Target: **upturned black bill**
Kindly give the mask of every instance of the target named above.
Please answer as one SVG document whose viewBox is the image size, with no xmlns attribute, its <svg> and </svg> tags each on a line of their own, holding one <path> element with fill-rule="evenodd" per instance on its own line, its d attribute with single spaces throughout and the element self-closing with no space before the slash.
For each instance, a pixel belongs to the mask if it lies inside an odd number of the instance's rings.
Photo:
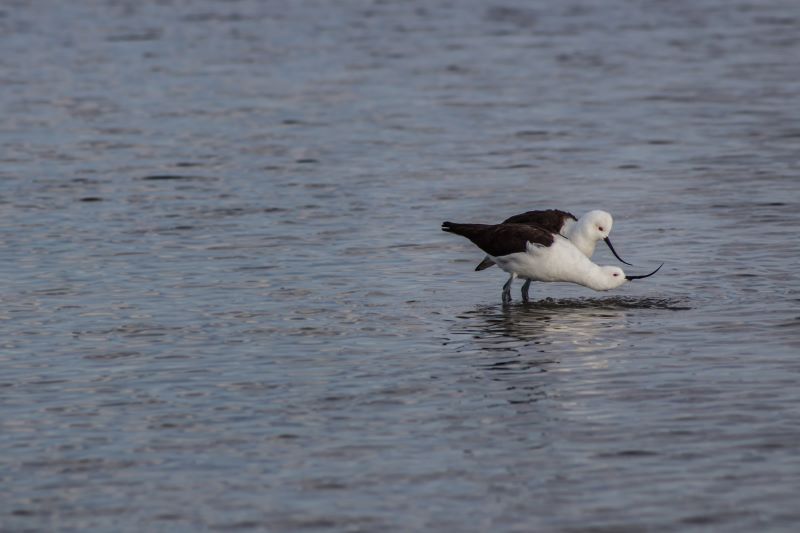
<svg viewBox="0 0 800 533">
<path fill-rule="evenodd" d="M 660 269 L 663 265 L 663 262 L 659 267 L 652 272 L 646 275 L 634 276 L 626 276 L 626 279 L 629 280 L 640 279 L 649 277 L 653 275 L 660 270 Z"/>
<path fill-rule="evenodd" d="M 615 257 L 620 261 L 625 264 L 632 266 L 634 266 L 623 260 L 617 253 L 613 247 L 609 238 L 607 237 L 603 239 Z"/>
</svg>

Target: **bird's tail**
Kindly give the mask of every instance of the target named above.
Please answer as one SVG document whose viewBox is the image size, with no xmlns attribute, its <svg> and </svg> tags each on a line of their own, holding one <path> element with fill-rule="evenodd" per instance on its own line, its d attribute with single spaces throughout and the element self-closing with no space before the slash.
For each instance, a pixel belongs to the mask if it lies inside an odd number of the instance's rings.
<svg viewBox="0 0 800 533">
<path fill-rule="evenodd" d="M 463 236 L 471 240 L 479 230 L 486 228 L 486 225 L 480 224 L 464 224 L 448 222 L 447 221 L 442 223 L 442 230 L 448 232 Z"/>
<path fill-rule="evenodd" d="M 464 224 L 448 222 L 442 222 L 442 230 L 465 237 L 488 254 L 490 250 L 494 250 L 498 247 L 493 246 L 493 242 L 496 237 L 497 229 L 503 226 L 497 226 L 481 224 Z"/>
<path fill-rule="evenodd" d="M 446 222 L 443 222 L 441 227 L 442 231 L 456 233 L 455 226 L 460 226 L 460 224 L 456 224 L 448 221 L 444 221 Z"/>
</svg>

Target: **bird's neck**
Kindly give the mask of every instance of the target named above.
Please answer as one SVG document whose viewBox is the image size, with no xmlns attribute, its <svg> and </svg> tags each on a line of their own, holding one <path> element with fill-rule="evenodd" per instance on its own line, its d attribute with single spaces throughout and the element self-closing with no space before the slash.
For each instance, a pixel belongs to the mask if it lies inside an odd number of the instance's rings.
<svg viewBox="0 0 800 533">
<path fill-rule="evenodd" d="M 602 268 L 594 263 L 582 253 L 574 244 L 568 246 L 564 240 L 564 243 L 557 243 L 562 246 L 566 245 L 570 251 L 568 255 L 569 259 L 564 266 L 561 273 L 565 281 L 570 281 L 590 288 L 598 291 L 609 290 L 608 277 Z"/>
<path fill-rule="evenodd" d="M 597 241 L 589 237 L 588 233 L 582 225 L 575 223 L 570 229 L 570 230 L 566 236 L 574 246 L 580 250 L 586 257 L 590 258 L 594 253 Z"/>
</svg>

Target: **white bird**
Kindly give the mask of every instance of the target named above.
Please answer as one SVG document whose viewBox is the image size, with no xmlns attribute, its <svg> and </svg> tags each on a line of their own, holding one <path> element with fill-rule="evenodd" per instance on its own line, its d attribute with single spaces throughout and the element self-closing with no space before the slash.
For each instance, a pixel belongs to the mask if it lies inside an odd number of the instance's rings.
<svg viewBox="0 0 800 533">
<path fill-rule="evenodd" d="M 503 303 L 510 301 L 510 288 L 513 280 L 518 277 L 530 281 L 557 282 L 571 282 L 599 291 L 609 290 L 620 286 L 630 280 L 648 277 L 656 273 L 663 264 L 649 274 L 641 276 L 627 276 L 620 267 L 608 266 L 600 266 L 594 263 L 577 247 L 567 238 L 541 227 L 519 224 L 501 224 L 495 225 L 473 224 L 462 224 L 443 222 L 442 230 L 466 237 L 485 252 L 491 260 L 511 276 L 503 287 Z M 527 294 L 523 292 L 523 300 L 528 301 Z"/>
<path fill-rule="evenodd" d="M 613 223 L 613 219 L 609 212 L 598 210 L 594 210 L 586 213 L 578 219 L 571 213 L 555 209 L 530 211 L 509 217 L 502 224 L 524 224 L 543 228 L 553 233 L 559 234 L 565 237 L 583 253 L 586 257 L 591 258 L 595 250 L 597 241 L 603 240 L 617 259 L 624 264 L 631 265 L 619 256 L 612 245 L 609 236 Z M 484 270 L 496 264 L 487 255 L 476 268 L 476 271 Z M 522 290 L 523 300 L 528 300 L 529 280 L 524 283 Z"/>
</svg>

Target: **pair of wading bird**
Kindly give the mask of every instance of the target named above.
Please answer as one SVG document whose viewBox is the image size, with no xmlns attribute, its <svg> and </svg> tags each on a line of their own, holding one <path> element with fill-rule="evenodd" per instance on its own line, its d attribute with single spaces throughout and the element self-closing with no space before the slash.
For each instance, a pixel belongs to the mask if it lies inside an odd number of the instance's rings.
<svg viewBox="0 0 800 533">
<path fill-rule="evenodd" d="M 526 280 L 522 288 L 522 300 L 528 302 L 528 292 L 531 281 L 556 282 L 572 282 L 599 291 L 609 290 L 620 286 L 630 280 L 646 278 L 656 273 L 664 263 L 648 275 L 634 276 L 626 275 L 621 268 L 612 266 L 599 266 L 590 260 L 598 240 L 604 240 L 615 257 L 623 263 L 630 265 L 617 254 L 608 238 L 613 222 L 611 215 L 604 211 L 596 210 L 588 212 L 579 219 L 570 213 L 558 210 L 528 211 L 514 216 L 497 225 L 442 223 L 442 230 L 466 237 L 487 254 L 475 270 L 479 271 L 496 264 L 511 275 L 503 287 L 502 299 L 505 304 L 511 300 L 510 290 L 512 282 L 518 277 Z"/>
</svg>

